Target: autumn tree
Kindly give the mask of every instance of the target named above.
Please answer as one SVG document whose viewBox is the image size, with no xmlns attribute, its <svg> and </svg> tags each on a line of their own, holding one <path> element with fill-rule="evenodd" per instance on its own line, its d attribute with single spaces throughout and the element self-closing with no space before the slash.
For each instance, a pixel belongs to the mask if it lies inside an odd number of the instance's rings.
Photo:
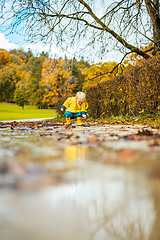
<svg viewBox="0 0 160 240">
<path fill-rule="evenodd" d="M 91 67 L 91 66 L 88 61 L 84 61 L 83 57 L 81 60 L 76 62 L 76 65 L 83 75 L 85 73 L 87 69 Z"/>
<path fill-rule="evenodd" d="M 35 106 L 43 107 L 43 103 L 42 103 L 44 91 L 44 87 L 42 85 L 41 87 L 40 81 L 41 77 L 42 65 L 45 59 L 45 56 L 36 57 L 32 56 L 28 61 L 26 64 L 27 71 L 26 76 L 26 93 L 28 97 L 28 100 L 31 105 L 37 105 Z"/>
<path fill-rule="evenodd" d="M 83 83 L 83 89 L 84 91 L 89 87 L 96 85 L 99 83 L 100 83 L 107 80 L 112 79 L 116 76 L 114 75 L 118 75 L 122 73 L 124 69 L 124 67 L 123 65 L 119 66 L 117 66 L 117 63 L 113 62 L 107 62 L 103 63 L 99 63 L 91 66 L 91 67 L 87 69 L 84 75 L 85 77 L 85 79 Z M 113 71 L 111 70 L 116 69 Z"/>
<path fill-rule="evenodd" d="M 65 64 L 65 69 L 71 71 L 71 77 L 70 84 L 75 84 L 75 86 L 73 90 L 73 93 L 75 93 L 79 91 L 82 91 L 82 88 L 85 76 L 84 77 L 84 73 L 87 68 L 84 67 L 86 66 L 80 63 L 82 61 L 77 61 L 75 57 L 71 58 L 73 59 L 68 59 L 65 55 L 65 60 L 64 58 L 65 63 L 64 66 Z M 91 66 L 89 64 L 89 62 L 87 66 Z"/>
<path fill-rule="evenodd" d="M 126 60 L 124 61 L 125 71 L 129 69 L 133 66 L 135 65 L 139 65 L 142 64 L 143 61 L 144 63 L 145 59 L 140 56 L 136 53 L 133 53 L 126 57 Z M 150 44 L 144 47 L 141 46 L 140 48 L 144 51 L 149 53 L 147 54 L 149 54 L 151 58 L 154 57 L 150 51 L 151 47 L 153 50 L 154 46 L 153 48 L 153 43 L 150 43 Z"/>
<path fill-rule="evenodd" d="M 44 103 L 47 103 L 47 105 L 52 105 L 56 102 L 61 98 L 65 98 L 71 95 L 75 86 L 76 85 L 72 82 L 72 78 L 70 69 L 66 69 L 65 62 L 64 60 L 60 58 L 61 59 L 46 59 L 43 64 L 42 68 L 42 72 L 41 85 L 45 87 L 45 92 L 43 100 Z"/>
<path fill-rule="evenodd" d="M 0 101 L 14 102 L 14 92 L 16 88 L 16 84 L 20 81 L 22 81 L 23 75 L 23 71 L 21 67 L 13 63 L 12 63 L 8 66 L 6 66 L 2 69 L 0 69 Z"/>
<path fill-rule="evenodd" d="M 0 69 L 10 64 L 11 62 L 11 57 L 9 53 L 10 52 L 8 52 L 4 50 L 0 50 Z"/>
<path fill-rule="evenodd" d="M 14 100 L 17 105 L 22 107 L 24 110 L 24 106 L 27 102 L 26 95 L 24 91 L 20 91 L 19 89 L 16 89 L 14 93 Z"/>
<path fill-rule="evenodd" d="M 27 58 L 27 53 L 20 49 L 13 49 L 9 51 L 11 58 L 11 62 L 16 63 L 14 64 L 21 65 L 23 62 L 24 64 Z"/>
<path fill-rule="evenodd" d="M 154 45 L 154 49 L 153 54 L 156 54 L 160 49 L 160 25 L 159 4 L 159 0 L 121 0 L 117 1 L 91 0 L 64 0 L 60 1 L 54 0 L 24 0 L 10 1 L 10 10 L 8 5 L 5 9 L 6 0 L 2 0 L 1 3 L 1 16 L 4 20 L 3 26 L 12 33 L 17 30 L 21 34 L 25 34 L 30 42 L 37 42 L 42 41 L 46 43 L 55 43 L 65 50 L 74 45 L 80 50 L 85 49 L 85 54 L 89 54 L 89 52 L 103 56 L 107 54 L 108 51 L 115 50 L 119 51 L 125 56 L 130 53 L 134 52 L 146 59 L 150 57 L 149 53 L 139 48 L 142 44 L 144 48 L 151 41 Z"/>
<path fill-rule="evenodd" d="M 25 95 L 26 100 L 27 99 L 26 92 L 26 85 L 27 81 L 26 77 L 27 73 L 30 70 L 27 68 L 26 61 L 28 61 L 29 60 L 28 53 L 25 52 L 21 50 L 13 49 L 8 52 L 4 50 L 2 51 L 4 56 L 3 57 L 1 63 L 3 62 L 3 66 L 0 70 L 0 95 L 1 93 L 0 99 L 1 101 L 14 102 L 14 94 L 16 89 L 21 92 L 26 94 Z M 31 64 L 30 68 L 33 67 Z"/>
</svg>

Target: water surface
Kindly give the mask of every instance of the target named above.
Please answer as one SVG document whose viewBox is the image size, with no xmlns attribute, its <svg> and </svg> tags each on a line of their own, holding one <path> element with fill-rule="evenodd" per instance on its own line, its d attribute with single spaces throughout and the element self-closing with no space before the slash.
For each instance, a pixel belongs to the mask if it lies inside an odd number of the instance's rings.
<svg viewBox="0 0 160 240">
<path fill-rule="evenodd" d="M 42 134 L 41 131 L 33 132 L 11 132 L 7 129 L 2 131 L 0 140 L 1 148 L 0 155 L 1 167 L 5 160 L 10 167 L 7 173 L 1 170 L 0 179 L 1 186 L 0 191 L 0 240 L 64 240 L 119 240 L 123 239 L 144 240 L 160 239 L 160 198 L 159 151 L 137 151 L 132 154 L 126 155 L 122 151 L 118 145 L 121 146 L 124 142 L 117 143 L 117 148 L 111 148 L 112 142 L 108 142 L 108 144 L 91 144 L 77 143 L 72 135 L 72 141 L 66 143 L 66 138 L 59 137 L 58 133 L 52 136 Z"/>
</svg>

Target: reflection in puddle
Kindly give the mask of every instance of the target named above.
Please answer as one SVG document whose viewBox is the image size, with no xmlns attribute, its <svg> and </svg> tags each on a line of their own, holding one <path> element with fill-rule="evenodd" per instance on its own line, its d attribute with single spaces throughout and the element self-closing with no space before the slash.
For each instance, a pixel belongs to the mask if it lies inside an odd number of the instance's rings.
<svg viewBox="0 0 160 240">
<path fill-rule="evenodd" d="M 65 219 L 61 218 L 61 213 L 59 212 L 57 217 L 61 219 L 63 225 L 64 223 L 70 233 L 78 228 L 82 229 L 83 233 L 80 239 L 144 239 L 148 239 L 149 233 L 152 227 L 155 215 L 153 209 L 153 201 L 150 195 L 151 193 L 144 180 L 139 176 L 132 172 L 128 173 L 125 169 L 121 168 L 109 167 L 105 168 L 99 165 L 95 165 L 94 167 L 90 166 L 88 170 L 78 171 L 79 181 L 69 186 L 64 185 L 60 188 L 51 190 L 45 192 L 45 196 L 48 202 L 53 209 L 63 209 L 63 217 L 65 214 Z M 68 218 L 68 222 L 64 222 L 67 220 Z"/>
<path fill-rule="evenodd" d="M 154 205 L 154 197 L 150 188 L 146 180 L 139 174 L 134 171 L 129 171 L 123 167 L 107 166 L 103 166 L 99 164 L 88 164 L 84 169 L 75 169 L 76 180 L 54 187 L 50 187 L 42 191 L 25 193 L 21 192 L 16 194 L 15 192 L 9 193 L 1 191 L 0 196 L 1 213 L 0 224 L 1 236 L 4 236 L 3 240 L 29 240 L 48 240 L 52 239 L 61 240 L 65 239 L 72 240 L 103 240 L 107 239 L 111 240 L 128 239 L 136 240 L 139 239 L 144 240 L 148 239 L 151 240 L 150 236 L 155 218 Z M 5 224 L 7 228 L 3 227 L 2 219 L 5 219 Z M 69 173 L 66 173 L 66 178 L 69 177 Z"/>
<path fill-rule="evenodd" d="M 87 159 L 88 155 L 88 146 L 78 145 L 68 145 L 70 146 L 66 146 L 64 150 L 65 152 L 65 160 L 68 161 L 84 160 Z"/>
</svg>

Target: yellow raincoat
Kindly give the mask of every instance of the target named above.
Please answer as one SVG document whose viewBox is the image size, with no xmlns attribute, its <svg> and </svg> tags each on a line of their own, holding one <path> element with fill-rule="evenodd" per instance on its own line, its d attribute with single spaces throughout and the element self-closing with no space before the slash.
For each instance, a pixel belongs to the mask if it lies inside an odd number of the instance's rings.
<svg viewBox="0 0 160 240">
<path fill-rule="evenodd" d="M 66 109 L 66 111 L 68 111 L 72 113 L 76 113 L 81 112 L 85 114 L 86 114 L 87 111 L 86 111 L 88 107 L 88 103 L 86 102 L 85 102 L 80 105 L 81 104 L 77 104 L 76 99 L 76 97 L 69 97 L 64 103 L 61 107 L 62 108 Z"/>
</svg>

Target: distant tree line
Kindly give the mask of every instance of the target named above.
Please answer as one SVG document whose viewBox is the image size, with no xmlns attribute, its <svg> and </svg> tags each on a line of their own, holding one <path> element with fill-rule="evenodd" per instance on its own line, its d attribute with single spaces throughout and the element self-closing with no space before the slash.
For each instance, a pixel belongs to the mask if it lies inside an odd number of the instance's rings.
<svg viewBox="0 0 160 240">
<path fill-rule="evenodd" d="M 82 59 L 77 62 L 76 58 L 68 59 L 66 55 L 64 59 L 60 57 L 57 59 L 49 58 L 48 53 L 43 52 L 36 58 L 31 51 L 25 52 L 22 50 L 14 50 L 7 51 L 3 49 L 0 49 L 0 101 L 6 102 L 15 103 L 23 108 L 25 104 L 31 105 L 35 105 L 39 108 L 43 108 L 54 107 L 60 114 L 59 110 L 60 106 L 65 99 L 70 96 L 75 95 L 77 91 L 83 91 L 87 93 L 87 96 L 90 107 L 90 114 L 97 117 L 101 116 L 102 113 L 110 115 L 115 114 L 137 113 L 143 110 L 147 111 L 146 106 L 149 106 L 150 111 L 157 111 L 159 108 L 159 74 L 156 69 L 159 69 L 159 63 L 154 56 L 150 54 L 151 58 L 149 66 L 145 59 L 138 56 L 138 54 L 132 53 L 123 64 L 112 62 L 99 63 L 92 65 Z M 153 46 L 149 45 L 142 51 L 146 51 Z M 150 80 L 150 75 L 155 77 L 154 81 Z M 131 105 L 134 101 L 134 107 Z M 132 70 L 134 69 L 140 69 L 140 73 L 139 70 Z M 147 70 L 150 66 L 151 70 Z M 132 100 L 136 98 L 138 100 Z M 152 99 L 151 103 L 149 99 Z"/>
<path fill-rule="evenodd" d="M 31 51 L 25 52 L 22 50 L 13 50 L 7 51 L 3 49 L 0 49 L 0 101 L 8 102 L 12 103 L 15 102 L 24 108 L 24 104 L 28 104 L 35 105 L 40 108 L 46 108 L 55 104 L 56 101 L 60 98 L 65 98 L 77 92 L 82 90 L 82 86 L 85 78 L 84 73 L 85 69 L 90 67 L 89 63 L 82 60 L 78 61 L 74 58 L 69 60 L 66 56 L 65 59 L 60 58 L 58 59 L 52 59 L 48 57 L 48 53 L 42 52 L 39 57 L 35 57 Z"/>
<path fill-rule="evenodd" d="M 26 52 L 22 50 L 18 50 L 14 49 L 9 51 L 0 48 L 0 101 L 15 103 L 20 106 L 24 107 L 25 104 L 31 105 L 35 105 L 39 108 L 53 107 L 58 102 L 64 101 L 68 97 L 75 94 L 78 91 L 85 91 L 89 86 L 93 86 L 103 81 L 111 79 L 118 74 L 122 74 L 125 69 L 128 69 L 123 65 L 117 67 L 117 63 L 113 62 L 98 63 L 91 66 L 87 61 L 81 60 L 77 61 L 76 58 L 68 59 L 68 57 L 55 59 L 49 58 L 48 53 L 43 52 L 36 58 L 31 51 Z"/>
</svg>

